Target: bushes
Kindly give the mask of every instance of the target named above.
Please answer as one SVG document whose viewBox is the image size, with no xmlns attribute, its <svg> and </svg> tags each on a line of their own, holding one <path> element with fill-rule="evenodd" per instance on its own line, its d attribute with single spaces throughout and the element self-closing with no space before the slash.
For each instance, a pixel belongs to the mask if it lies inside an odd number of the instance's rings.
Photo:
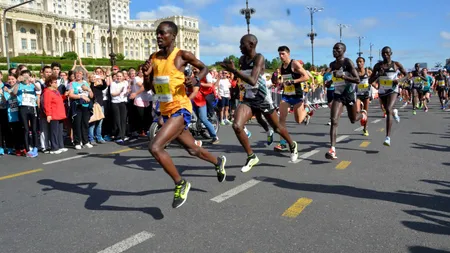
<svg viewBox="0 0 450 253">
<path fill-rule="evenodd" d="M 76 52 L 65 52 L 61 58 L 62 59 L 74 60 L 78 59 L 78 56 Z"/>
<path fill-rule="evenodd" d="M 116 56 L 117 61 L 123 61 L 125 58 L 126 57 L 122 54 L 120 53 L 119 52 Z"/>
<path fill-rule="evenodd" d="M 29 64 L 41 64 L 42 62 L 46 65 L 50 65 L 53 62 L 58 62 L 61 64 L 68 64 L 72 66 L 75 59 L 70 60 L 68 59 L 64 59 L 57 57 L 45 56 L 28 55 L 15 57 L 10 58 L 10 61 L 15 63 L 28 65 Z M 100 58 L 96 59 L 92 58 L 82 58 L 83 65 L 104 66 L 110 66 L 110 58 Z M 126 67 L 127 66 L 137 66 L 143 63 L 143 61 L 135 60 L 117 60 L 117 65 Z M 6 63 L 6 57 L 0 57 L 0 63 Z"/>
</svg>

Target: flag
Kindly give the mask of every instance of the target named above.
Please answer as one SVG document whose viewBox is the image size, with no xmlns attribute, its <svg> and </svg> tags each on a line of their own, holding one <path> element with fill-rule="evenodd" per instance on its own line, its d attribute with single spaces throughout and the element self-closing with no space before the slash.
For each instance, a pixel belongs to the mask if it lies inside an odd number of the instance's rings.
<svg viewBox="0 0 450 253">
<path fill-rule="evenodd" d="M 77 28 L 76 27 L 76 22 L 74 22 L 72 28 L 73 29 Z"/>
</svg>

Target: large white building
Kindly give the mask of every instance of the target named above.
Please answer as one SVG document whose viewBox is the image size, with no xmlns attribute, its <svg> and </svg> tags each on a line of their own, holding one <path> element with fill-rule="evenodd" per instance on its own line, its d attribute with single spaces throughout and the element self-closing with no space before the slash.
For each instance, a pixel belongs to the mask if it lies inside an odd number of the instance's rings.
<svg viewBox="0 0 450 253">
<path fill-rule="evenodd" d="M 64 52 L 75 51 L 80 57 L 103 58 L 108 58 L 110 53 L 110 41 L 107 0 L 35 0 L 35 1 L 7 12 L 6 28 L 8 36 L 9 53 L 10 57 L 31 54 L 61 56 Z M 179 27 L 179 33 L 177 39 L 177 46 L 182 49 L 190 51 L 199 58 L 200 53 L 199 42 L 199 28 L 197 19 L 183 16 L 174 16 L 162 19 L 152 20 L 131 20 L 129 10 L 130 0 L 111 0 L 111 16 L 113 29 L 113 45 L 114 53 L 121 53 L 128 59 L 144 60 L 153 52 L 157 50 L 155 29 L 160 22 L 168 20 L 175 22 Z M 0 13 L 1 55 L 6 57 L 6 48 L 4 36 L 3 10 L 25 0 L 0 0 L 1 15 Z"/>
</svg>

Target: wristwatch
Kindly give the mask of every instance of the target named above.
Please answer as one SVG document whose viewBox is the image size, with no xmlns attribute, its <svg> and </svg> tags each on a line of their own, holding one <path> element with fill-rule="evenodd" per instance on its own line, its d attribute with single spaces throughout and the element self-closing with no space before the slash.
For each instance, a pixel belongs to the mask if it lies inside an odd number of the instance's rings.
<svg viewBox="0 0 450 253">
<path fill-rule="evenodd" d="M 200 80 L 198 76 L 195 76 L 195 81 L 196 79 L 197 83 L 200 83 Z"/>
</svg>

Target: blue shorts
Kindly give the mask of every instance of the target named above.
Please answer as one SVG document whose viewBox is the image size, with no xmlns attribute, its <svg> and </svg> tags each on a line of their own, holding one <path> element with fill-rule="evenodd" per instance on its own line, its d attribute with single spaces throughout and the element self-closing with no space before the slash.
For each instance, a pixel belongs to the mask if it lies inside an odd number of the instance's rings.
<svg viewBox="0 0 450 253">
<path fill-rule="evenodd" d="M 190 124 L 192 115 L 191 114 L 187 109 L 183 108 L 184 109 L 181 109 L 169 116 L 168 115 L 164 115 L 162 116 L 163 118 L 164 124 L 170 117 L 174 117 L 183 116 L 184 121 L 185 125 L 185 128 L 183 129 L 187 130 L 189 125 Z"/>
<path fill-rule="evenodd" d="M 230 103 L 230 99 L 227 97 L 222 97 L 219 103 L 219 104 L 221 108 L 228 107 Z"/>
<path fill-rule="evenodd" d="M 293 96 L 282 96 L 282 101 L 283 101 L 290 104 L 291 105 L 295 105 L 300 103 L 303 102 L 303 98 L 301 98 Z"/>
</svg>

